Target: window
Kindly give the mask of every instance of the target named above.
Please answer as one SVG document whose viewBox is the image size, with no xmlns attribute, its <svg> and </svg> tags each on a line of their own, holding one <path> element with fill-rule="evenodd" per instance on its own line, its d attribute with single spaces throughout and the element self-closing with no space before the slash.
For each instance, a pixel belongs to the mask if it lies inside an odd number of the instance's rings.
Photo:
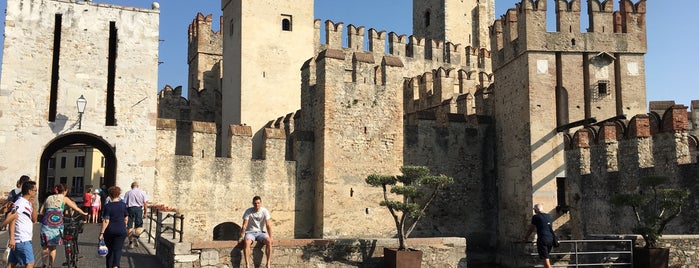
<svg viewBox="0 0 699 268">
<path fill-rule="evenodd" d="M 105 166 L 105 157 L 101 157 L 101 167 L 104 168 Z"/>
<path fill-rule="evenodd" d="M 609 94 L 608 85 L 608 81 L 599 81 L 598 84 L 598 95 L 602 96 L 607 95 Z"/>
<path fill-rule="evenodd" d="M 61 169 L 65 169 L 66 167 L 66 157 L 61 157 Z"/>
<path fill-rule="evenodd" d="M 54 158 L 50 158 L 48 162 L 48 168 L 51 169 L 55 169 L 55 165 L 56 159 Z"/>
<path fill-rule="evenodd" d="M 285 31 L 292 31 L 292 16 L 290 15 L 286 15 L 282 14 L 281 16 L 282 30 Z"/>
<path fill-rule="evenodd" d="M 424 15 L 425 28 L 426 26 L 427 28 L 430 24 L 430 11 L 426 11 Z"/>
<path fill-rule="evenodd" d="M 61 184 L 66 184 L 67 182 L 67 177 L 60 177 L 59 182 Z"/>
<path fill-rule="evenodd" d="M 80 176 L 75 176 L 72 181 L 71 188 L 71 194 L 81 194 L 83 191 L 83 183 L 84 177 Z"/>
<path fill-rule="evenodd" d="M 75 156 L 75 160 L 74 165 L 75 168 L 80 168 L 84 167 L 85 163 L 85 157 L 83 156 Z"/>
</svg>

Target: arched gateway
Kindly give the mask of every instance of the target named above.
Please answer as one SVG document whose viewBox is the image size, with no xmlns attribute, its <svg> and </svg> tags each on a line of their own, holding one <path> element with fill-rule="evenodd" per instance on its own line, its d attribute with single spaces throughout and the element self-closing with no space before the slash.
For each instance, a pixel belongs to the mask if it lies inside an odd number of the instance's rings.
<svg viewBox="0 0 699 268">
<path fill-rule="evenodd" d="M 48 163 L 51 157 L 58 151 L 67 146 L 78 144 L 82 144 L 94 147 L 100 151 L 105 158 L 104 175 L 104 183 L 107 187 L 115 185 L 116 183 L 117 158 L 113 147 L 105 140 L 101 137 L 87 132 L 73 132 L 56 137 L 45 146 L 40 160 L 39 182 L 39 200 L 44 200 L 46 193 L 46 186 Z"/>
</svg>

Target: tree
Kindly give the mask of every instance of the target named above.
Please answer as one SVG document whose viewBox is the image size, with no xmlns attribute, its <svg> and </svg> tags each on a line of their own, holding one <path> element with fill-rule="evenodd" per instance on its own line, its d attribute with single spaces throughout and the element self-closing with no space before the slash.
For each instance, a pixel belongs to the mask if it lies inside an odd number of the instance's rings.
<svg viewBox="0 0 699 268">
<path fill-rule="evenodd" d="M 437 175 L 431 175 L 429 169 L 423 166 L 403 166 L 399 169 L 403 175 L 395 176 L 372 174 L 367 177 L 365 181 L 370 185 L 376 187 L 382 187 L 384 200 L 380 202 L 380 206 L 386 206 L 393 218 L 396 227 L 399 240 L 399 250 L 407 250 L 405 241 L 417 224 L 417 223 L 425 214 L 427 208 L 437 196 L 439 192 L 445 185 L 453 183 L 454 179 L 443 174 Z M 403 197 L 398 201 L 389 199 L 388 193 L 390 185 L 390 192 Z"/>
<path fill-rule="evenodd" d="M 666 188 L 662 186 L 670 179 L 660 176 L 648 176 L 640 179 L 639 187 L 636 193 L 623 194 L 619 194 L 613 197 L 612 204 L 631 207 L 635 216 L 636 224 L 632 229 L 633 232 L 641 235 L 644 239 L 646 248 L 656 248 L 658 240 L 669 222 L 677 217 L 682 211 L 682 207 L 685 201 L 690 194 L 689 190 L 683 189 Z"/>
</svg>

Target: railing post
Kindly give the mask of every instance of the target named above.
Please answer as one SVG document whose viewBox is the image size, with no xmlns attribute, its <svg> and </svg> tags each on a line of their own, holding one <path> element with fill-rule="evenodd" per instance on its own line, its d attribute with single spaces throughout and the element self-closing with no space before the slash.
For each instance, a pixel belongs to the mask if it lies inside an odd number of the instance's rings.
<svg viewBox="0 0 699 268">
<path fill-rule="evenodd" d="M 183 238 L 183 229 L 184 215 L 180 215 L 180 242 L 182 242 Z"/>
<path fill-rule="evenodd" d="M 151 241 L 152 232 L 153 220 L 154 222 L 153 215 L 153 208 L 152 206 L 149 212 L 149 216 L 148 218 L 150 222 L 149 221 L 148 232 L 148 243 L 152 242 Z"/>
<path fill-rule="evenodd" d="M 162 212 L 158 210 L 159 211 L 156 211 L 157 220 L 156 221 L 156 234 L 154 240 L 155 238 L 155 244 L 156 252 L 158 247 L 159 242 L 159 238 L 161 234 L 162 230 L 161 221 L 162 223 Z"/>
<path fill-rule="evenodd" d="M 176 212 L 175 215 L 173 217 L 173 227 L 172 225 L 173 231 L 173 240 L 177 239 L 176 238 L 177 230 L 177 221 L 178 215 Z"/>
</svg>

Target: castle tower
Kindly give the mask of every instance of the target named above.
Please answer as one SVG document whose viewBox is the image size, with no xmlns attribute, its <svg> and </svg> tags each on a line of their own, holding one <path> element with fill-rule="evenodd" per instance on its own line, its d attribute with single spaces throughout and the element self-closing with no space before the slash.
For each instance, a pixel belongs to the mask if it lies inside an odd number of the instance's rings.
<svg viewBox="0 0 699 268">
<path fill-rule="evenodd" d="M 155 171 L 157 99 L 154 95 L 158 76 L 159 5 L 155 4 L 149 9 L 80 1 L 38 0 L 7 0 L 0 92 L 0 158 L 0 187 L 12 187 L 21 174 L 27 174 L 39 183 L 39 193 L 45 193 L 54 183 L 61 182 L 60 176 L 52 182 L 49 167 L 58 160 L 64 166 L 83 168 L 85 158 L 52 159 L 53 154 L 70 144 L 82 143 L 97 149 L 105 156 L 105 174 L 103 183 L 107 186 L 117 185 L 125 189 L 137 178 L 145 191 L 152 191 Z M 73 188 L 82 189 L 91 183 L 83 180 L 89 176 L 76 176 L 62 181 Z M 76 100 L 86 100 L 83 113 L 76 111 Z"/>
<path fill-rule="evenodd" d="M 300 68 L 306 60 L 314 56 L 314 22 L 313 18 L 314 0 L 279 0 L 270 5 L 268 1 L 246 0 L 235 1 L 229 0 L 222 0 L 223 20 L 223 45 L 224 63 L 222 85 L 222 99 L 225 104 L 222 108 L 222 122 L 224 126 L 232 124 L 245 124 L 252 127 L 254 135 L 253 156 L 261 157 L 262 128 L 269 121 L 286 114 L 300 109 L 300 87 L 301 83 Z M 223 135 L 223 155 L 227 155 L 227 135 Z"/>
<path fill-rule="evenodd" d="M 495 22 L 491 32 L 493 68 L 495 77 L 494 97 L 497 147 L 498 203 L 500 215 L 515 215 L 499 218 L 499 244 L 504 248 L 508 242 L 521 239 L 522 227 L 527 225 L 532 213 L 531 204 L 543 203 L 548 211 L 553 211 L 558 204 L 557 180 L 565 176 L 566 165 L 563 150 L 563 131 L 568 131 L 570 123 L 592 118 L 601 121 L 625 114 L 629 117 L 646 112 L 644 60 L 646 49 L 645 14 L 645 0 L 640 0 L 636 5 L 627 0 L 621 0 L 620 11 L 613 12 L 612 1 L 589 0 L 590 27 L 588 32 L 580 33 L 580 1 L 559 0 L 552 8 L 556 8 L 557 32 L 546 32 L 546 1 L 523 1 Z"/>
<path fill-rule="evenodd" d="M 220 108 L 221 110 L 220 96 L 222 61 L 223 57 L 222 52 L 222 17 L 217 20 L 220 25 L 220 29 L 216 32 L 212 30 L 213 19 L 211 14 L 205 16 L 199 12 L 196 17 L 190 25 L 188 31 L 188 63 L 189 67 L 188 92 L 188 98 L 192 108 L 189 120 L 195 121 L 218 122 L 220 126 Z"/>
<path fill-rule="evenodd" d="M 477 48 L 488 48 L 490 43 L 488 32 L 489 27 L 492 25 L 495 14 L 494 0 L 413 0 L 413 34 L 418 37 L 438 40 L 445 43 L 450 42 L 456 44 L 460 44 L 463 49 L 469 46 Z"/>
</svg>

